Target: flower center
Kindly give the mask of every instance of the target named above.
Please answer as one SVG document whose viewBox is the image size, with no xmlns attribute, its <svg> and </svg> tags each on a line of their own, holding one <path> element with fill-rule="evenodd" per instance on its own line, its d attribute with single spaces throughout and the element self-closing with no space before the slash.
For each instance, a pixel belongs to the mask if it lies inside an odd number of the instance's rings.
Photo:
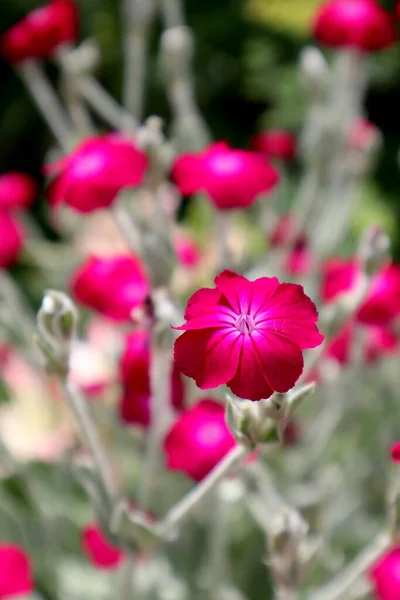
<svg viewBox="0 0 400 600">
<path fill-rule="evenodd" d="M 240 314 L 236 320 L 235 325 L 239 332 L 243 334 L 249 334 L 253 332 L 256 328 L 256 326 L 252 317 L 246 314 Z"/>
</svg>

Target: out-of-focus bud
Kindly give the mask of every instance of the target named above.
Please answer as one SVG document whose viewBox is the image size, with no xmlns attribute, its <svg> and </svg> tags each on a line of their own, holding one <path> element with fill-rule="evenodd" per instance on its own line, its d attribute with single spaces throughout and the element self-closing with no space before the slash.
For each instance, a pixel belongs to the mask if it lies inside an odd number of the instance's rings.
<svg viewBox="0 0 400 600">
<path fill-rule="evenodd" d="M 164 121 L 158 116 L 152 115 L 146 119 L 142 127 L 139 128 L 136 133 L 136 140 L 139 146 L 147 155 L 149 159 L 149 168 L 146 178 L 149 185 L 153 187 L 158 187 L 162 181 L 166 179 L 167 175 L 170 171 L 175 152 L 172 146 L 166 139 L 163 133 Z"/>
<path fill-rule="evenodd" d="M 390 239 L 382 230 L 381 226 L 375 225 L 368 229 L 362 237 L 358 253 L 363 268 L 366 274 L 371 277 L 380 271 L 380 270 L 388 261 L 390 257 Z"/>
<path fill-rule="evenodd" d="M 88 38 L 75 48 L 64 47 L 56 51 L 56 55 L 63 69 L 70 75 L 75 77 L 93 73 L 100 64 L 100 49 L 98 44 L 94 38 Z"/>
<path fill-rule="evenodd" d="M 188 26 L 179 25 L 165 30 L 161 37 L 160 43 L 161 47 L 161 66 L 164 76 L 169 83 L 174 81 L 182 77 L 186 79 L 193 56 L 194 48 L 194 40 L 192 31 Z"/>
<path fill-rule="evenodd" d="M 329 68 L 322 52 L 317 48 L 313 46 L 307 46 L 301 51 L 299 60 L 300 76 L 300 80 L 307 95 L 311 101 L 316 101 L 320 99 L 327 90 L 329 78 Z"/>
<path fill-rule="evenodd" d="M 70 298 L 62 292 L 51 290 L 45 293 L 42 304 L 37 316 L 37 322 L 38 334 L 35 340 L 45 360 L 45 365 L 48 371 L 63 377 L 67 375 L 69 367 L 69 360 L 71 343 L 75 336 L 78 318 L 78 314 L 75 306 Z"/>
</svg>

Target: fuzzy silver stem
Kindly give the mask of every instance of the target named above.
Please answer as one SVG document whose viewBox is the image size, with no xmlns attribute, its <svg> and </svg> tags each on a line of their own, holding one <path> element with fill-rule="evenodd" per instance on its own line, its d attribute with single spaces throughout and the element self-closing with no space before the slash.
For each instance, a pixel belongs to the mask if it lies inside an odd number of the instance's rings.
<svg viewBox="0 0 400 600">
<path fill-rule="evenodd" d="M 71 122 L 64 108 L 49 81 L 41 65 L 33 60 L 27 60 L 17 67 L 17 71 L 36 104 L 58 143 L 63 150 L 68 152 L 71 148 L 75 131 Z"/>
<path fill-rule="evenodd" d="M 233 448 L 215 468 L 211 471 L 207 477 L 203 480 L 189 492 L 174 506 L 170 510 L 159 525 L 161 533 L 165 535 L 183 522 L 209 495 L 224 478 L 245 458 L 249 451 L 244 445 L 238 445 Z"/>
<path fill-rule="evenodd" d="M 350 564 L 327 584 L 314 593 L 310 595 L 310 600 L 338 600 L 348 598 L 348 592 L 352 585 L 369 569 L 385 550 L 389 548 L 392 542 L 390 536 L 386 533 L 380 533 Z"/>
<path fill-rule="evenodd" d="M 71 380 L 67 379 L 63 384 L 63 389 L 66 400 L 76 420 L 79 430 L 79 434 L 82 440 L 88 447 L 92 455 L 100 476 L 102 483 L 110 501 L 117 495 L 117 487 L 114 478 L 113 470 L 92 417 L 88 402 L 81 392 Z"/>
<path fill-rule="evenodd" d="M 126 110 L 121 106 L 115 100 L 92 75 L 86 75 L 81 77 L 78 84 L 80 92 L 87 102 L 98 115 L 101 118 L 112 127 L 116 129 L 126 129 L 133 132 L 137 127 L 137 123 L 134 117 Z"/>
</svg>

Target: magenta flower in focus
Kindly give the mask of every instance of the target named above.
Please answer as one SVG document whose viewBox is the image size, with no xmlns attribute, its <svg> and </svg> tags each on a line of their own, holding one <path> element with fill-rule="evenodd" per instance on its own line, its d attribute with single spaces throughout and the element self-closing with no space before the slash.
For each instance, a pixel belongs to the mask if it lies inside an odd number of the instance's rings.
<svg viewBox="0 0 400 600">
<path fill-rule="evenodd" d="M 0 210 L 0 269 L 10 267 L 15 263 L 22 248 L 24 241 L 25 235 L 22 227 L 15 217 L 10 215 L 4 211 Z"/>
<path fill-rule="evenodd" d="M 111 570 L 117 568 L 124 557 L 124 554 L 122 550 L 110 542 L 100 528 L 96 523 L 89 523 L 84 529 L 82 533 L 82 548 L 93 566 L 99 569 Z"/>
<path fill-rule="evenodd" d="M 23 550 L 14 545 L 8 544 L 2 544 L 0 547 L 0 598 L 5 600 L 12 597 L 28 594 L 33 591 L 34 586 L 32 576 L 30 560 Z"/>
<path fill-rule="evenodd" d="M 0 41 L 0 52 L 7 61 L 12 64 L 19 63 L 31 59 L 48 59 L 59 46 L 72 43 L 76 40 L 78 32 L 78 6 L 74 0 L 53 0 L 47 4 L 31 11 L 19 22 L 2 35 Z"/>
<path fill-rule="evenodd" d="M 327 0 L 316 12 L 312 25 L 313 33 L 317 41 L 328 46 L 354 48 L 361 51 L 370 52 L 382 50 L 394 44 L 397 38 L 397 34 L 393 17 L 375 0 Z"/>
<path fill-rule="evenodd" d="M 237 208 L 245 208 L 251 205 L 260 194 L 269 192 L 277 185 L 279 178 L 277 171 L 258 153 L 249 151 L 233 149 L 225 142 L 216 142 L 200 153 L 196 154 L 190 153 L 182 155 L 176 159 L 172 172 L 172 177 L 183 195 L 190 195 L 200 192 L 205 192 L 216 207 L 222 210 Z"/>
<path fill-rule="evenodd" d="M 0 210 L 6 210 L 25 209 L 29 207 L 33 202 L 37 193 L 37 184 L 31 177 L 23 173 L 15 172 L 8 172 L 0 175 Z"/>
<path fill-rule="evenodd" d="M 148 163 L 146 155 L 129 141 L 118 135 L 112 134 L 103 136 L 96 136 L 85 141 L 67 157 L 45 168 L 45 173 L 56 176 L 48 188 L 48 196 L 51 204 L 55 206 L 62 202 L 79 212 L 86 213 L 110 206 L 120 191 L 125 188 L 137 187 L 143 180 Z"/>
<path fill-rule="evenodd" d="M 284 130 L 272 129 L 260 133 L 254 136 L 251 140 L 251 147 L 255 150 L 264 154 L 268 158 L 274 159 L 285 162 L 291 162 L 295 158 L 297 147 L 296 137 L 291 133 Z"/>
<path fill-rule="evenodd" d="M 226 269 L 214 280 L 216 289 L 202 288 L 189 299 L 184 316 L 187 322 L 176 329 L 185 331 L 175 342 L 174 358 L 179 369 L 187 376 L 193 378 L 201 389 L 209 389 L 225 384 L 239 397 L 251 400 L 259 400 L 271 396 L 274 391 L 285 392 L 293 387 L 303 371 L 302 349 L 317 347 L 324 339 L 315 326 L 318 316 L 315 305 L 305 294 L 301 285 L 286 283 L 280 284 L 277 278 L 261 278 L 253 281 Z"/>
<path fill-rule="evenodd" d="M 90 257 L 75 271 L 70 282 L 70 287 L 75 299 L 85 306 L 94 310 L 116 321 L 130 320 L 132 310 L 144 302 L 150 291 L 149 282 L 140 260 L 132 255 L 121 255 L 109 257 Z"/>
<path fill-rule="evenodd" d="M 369 571 L 369 576 L 373 586 L 377 600 L 397 600 L 400 596 L 400 546 L 395 546 L 380 557 Z"/>
<path fill-rule="evenodd" d="M 385 326 L 400 314 L 400 265 L 392 263 L 382 269 L 372 280 L 369 291 L 357 314 L 357 318 L 361 323 Z M 333 258 L 327 261 L 323 266 L 322 275 L 321 296 L 324 302 L 329 303 L 338 298 L 341 294 L 349 292 L 356 287 L 361 273 L 360 267 L 356 261 L 352 259 Z"/>
<path fill-rule="evenodd" d="M 164 449 L 166 456 L 166 465 L 169 470 L 181 471 L 196 481 L 203 479 L 233 447 L 236 443 L 225 421 L 225 411 L 223 406 L 211 398 L 207 398 L 199 401 L 188 410 L 179 416 L 170 430 L 164 441 Z"/>
<path fill-rule="evenodd" d="M 126 337 L 124 349 L 120 364 L 121 379 L 123 387 L 123 395 L 119 407 L 120 417 L 124 423 L 136 423 L 148 427 L 151 421 L 150 404 L 151 391 L 149 374 L 151 357 L 150 352 L 150 332 L 143 330 L 136 330 Z M 184 388 L 181 374 L 174 364 L 171 375 L 171 398 L 172 406 L 177 410 L 182 410 L 184 402 Z"/>
</svg>

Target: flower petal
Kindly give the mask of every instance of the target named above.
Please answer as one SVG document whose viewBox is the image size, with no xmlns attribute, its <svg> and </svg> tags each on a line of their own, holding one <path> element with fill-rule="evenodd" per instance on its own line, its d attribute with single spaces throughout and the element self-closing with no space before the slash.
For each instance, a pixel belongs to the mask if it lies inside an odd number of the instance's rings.
<svg viewBox="0 0 400 600">
<path fill-rule="evenodd" d="M 206 329 L 187 331 L 175 341 L 174 352 L 174 359 L 179 369 L 187 376 L 193 378 L 200 389 L 209 389 L 224 384 L 232 378 L 238 367 L 243 336 L 237 331 L 232 328 L 220 328 L 218 329 Z"/>
<path fill-rule="evenodd" d="M 264 332 L 268 331 L 284 336 L 297 344 L 301 349 L 312 348 L 321 344 L 324 338 L 319 332 L 315 324 L 318 318 L 317 310 L 314 304 L 304 292 L 302 286 L 296 284 L 284 283 L 278 286 L 266 305 L 255 316 L 258 328 Z"/>
<path fill-rule="evenodd" d="M 252 283 L 244 277 L 228 269 L 226 269 L 215 278 L 214 282 L 220 292 L 226 299 L 237 315 L 238 314 L 249 314 L 252 290 Z"/>
<path fill-rule="evenodd" d="M 253 332 L 244 339 L 238 370 L 233 379 L 228 384 L 232 391 L 241 398 L 252 400 L 258 400 L 269 397 L 275 391 L 283 393 L 291 389 L 301 375 L 303 368 L 303 359 L 301 351 L 298 345 L 282 336 L 263 332 Z"/>
<path fill-rule="evenodd" d="M 189 298 L 185 312 L 184 317 L 187 320 L 204 314 L 204 309 L 205 305 L 215 307 L 221 295 L 217 289 L 206 288 L 202 288 L 198 290 Z"/>
</svg>

